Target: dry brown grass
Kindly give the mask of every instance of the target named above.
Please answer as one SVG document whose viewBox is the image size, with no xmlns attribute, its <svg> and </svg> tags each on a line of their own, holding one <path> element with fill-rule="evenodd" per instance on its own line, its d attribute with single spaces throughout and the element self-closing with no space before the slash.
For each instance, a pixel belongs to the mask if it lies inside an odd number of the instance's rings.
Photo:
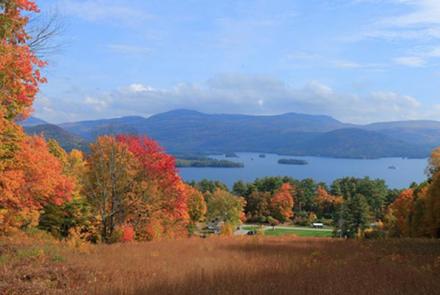
<svg viewBox="0 0 440 295">
<path fill-rule="evenodd" d="M 326 239 L 242 237 L 225 239 L 217 238 L 109 245 L 101 245 L 92 248 L 89 254 L 67 249 L 60 244 L 34 243 L 27 242 L 13 243 L 9 240 L 0 244 L 1 253 L 0 268 L 0 293 L 11 294 L 286 294 L 440 294 L 440 241 L 429 240 L 350 241 Z M 26 256 L 22 251 L 39 247 L 49 247 L 39 256 L 31 251 Z"/>
</svg>

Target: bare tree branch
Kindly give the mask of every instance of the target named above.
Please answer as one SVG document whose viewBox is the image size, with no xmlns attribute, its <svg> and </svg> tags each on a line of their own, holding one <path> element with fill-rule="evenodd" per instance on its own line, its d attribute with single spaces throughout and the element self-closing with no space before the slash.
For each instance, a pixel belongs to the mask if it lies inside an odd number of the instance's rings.
<svg viewBox="0 0 440 295">
<path fill-rule="evenodd" d="M 55 54 L 61 49 L 63 45 L 60 38 L 64 31 L 65 27 L 57 10 L 40 14 L 32 14 L 29 19 L 27 31 L 31 38 L 29 39 L 28 44 L 32 51 L 40 58 L 47 58 L 47 56 Z"/>
</svg>

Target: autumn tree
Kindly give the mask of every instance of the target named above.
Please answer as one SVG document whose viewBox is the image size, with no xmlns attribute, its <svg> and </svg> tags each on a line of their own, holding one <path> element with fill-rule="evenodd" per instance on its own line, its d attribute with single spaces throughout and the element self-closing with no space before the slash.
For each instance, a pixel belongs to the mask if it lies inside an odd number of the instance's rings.
<svg viewBox="0 0 440 295">
<path fill-rule="evenodd" d="M 88 167 L 86 185 L 85 190 L 88 202 L 91 204 L 101 221 L 101 237 L 103 241 L 110 242 L 117 226 L 123 226 L 127 214 L 126 209 L 133 193 L 134 185 L 138 171 L 138 165 L 132 153 L 130 153 L 126 144 L 118 142 L 115 138 L 108 136 L 98 137 L 96 143 L 90 145 L 91 152 L 88 161 Z"/>
<path fill-rule="evenodd" d="M 412 189 L 407 189 L 403 191 L 398 197 L 389 207 L 390 212 L 387 213 L 395 217 L 391 219 L 389 215 L 387 220 L 393 220 L 393 224 L 388 224 L 387 227 L 390 232 L 392 236 L 404 237 L 408 237 L 410 234 L 410 217 L 413 209 L 414 203 L 414 195 Z"/>
<path fill-rule="evenodd" d="M 42 209 L 39 221 L 38 227 L 51 233 L 58 238 L 66 238 L 73 234 L 86 240 L 96 241 L 95 218 L 91 211 L 90 205 L 82 193 L 86 168 L 86 162 L 83 153 L 77 150 L 73 150 L 69 153 L 65 152 L 58 142 L 52 139 L 48 141 L 48 151 L 59 160 L 63 168 L 62 173 L 70 178 L 75 183 L 75 187 L 73 191 L 71 200 L 63 203 L 62 205 L 48 204 Z"/>
<path fill-rule="evenodd" d="M 19 170 L 18 166 L 21 162 L 17 157 L 17 153 L 23 144 L 25 135 L 21 127 L 14 122 L 18 119 L 26 117 L 29 113 L 40 83 L 44 81 L 40 73 L 40 68 L 45 65 L 32 52 L 26 42 L 31 39 L 25 30 L 28 19 L 22 12 L 39 12 L 36 6 L 32 1 L 22 0 L 5 0 L 0 2 L 0 118 L 0 197 L 0 218 L 8 219 L 10 213 L 21 209 L 13 199 L 22 197 L 16 195 L 16 191 L 24 184 L 24 172 Z"/>
<path fill-rule="evenodd" d="M 319 186 L 316 191 L 315 202 L 317 205 L 320 217 L 321 216 L 326 215 L 327 217 L 332 215 L 339 207 L 343 202 L 343 198 L 338 196 L 334 196 L 329 193 L 321 186 Z"/>
<path fill-rule="evenodd" d="M 188 185 L 184 187 L 187 191 L 188 203 L 188 212 L 191 222 L 194 223 L 200 222 L 204 220 L 207 211 L 207 207 L 203 194 L 194 188 Z"/>
<path fill-rule="evenodd" d="M 21 128 L 15 122 L 16 119 L 26 117 L 29 113 L 40 83 L 46 81 L 41 77 L 40 68 L 45 65 L 32 52 L 27 43 L 30 38 L 25 29 L 28 21 L 28 17 L 23 15 L 23 11 L 38 12 L 38 8 L 32 1 L 22 0 L 6 0 L 0 2 L 0 36 L 1 40 L 0 45 L 0 140 L 1 144 L 0 149 L 0 172 L 5 169 L 8 164 L 8 160 L 13 159 L 14 153 L 17 149 L 21 138 L 24 136 Z"/>
<path fill-rule="evenodd" d="M 194 187 L 198 190 L 203 193 L 207 193 L 208 192 L 212 193 L 219 189 L 223 190 L 228 191 L 228 190 L 227 186 L 223 183 L 219 181 L 204 179 L 201 180 L 197 182 L 193 181 L 189 183 L 190 185 Z"/>
<path fill-rule="evenodd" d="M 245 201 L 243 198 L 235 196 L 228 192 L 223 190 L 218 189 L 212 193 L 207 193 L 207 205 L 208 209 L 207 214 L 207 220 L 210 222 L 222 223 L 221 222 L 229 224 L 235 226 L 239 225 L 243 221 L 244 216 L 243 210 L 245 205 Z"/>
<path fill-rule="evenodd" d="M 431 178 L 440 171 L 440 147 L 437 148 L 433 150 L 429 159 L 428 165 L 426 169 L 426 174 L 427 174 L 429 178 Z"/>
<path fill-rule="evenodd" d="M 60 206 L 65 202 L 71 200 L 73 192 L 75 188 L 75 183 L 73 179 L 63 174 L 63 169 L 62 164 L 56 157 L 49 153 L 47 145 L 42 137 L 34 136 L 26 138 L 21 144 L 20 148 L 15 157 L 15 164 L 16 170 L 13 171 L 16 176 L 11 178 L 14 183 L 13 189 L 10 194 L 2 194 L 2 198 L 0 198 L 0 206 L 3 218 L 3 224 L 8 226 L 17 227 L 35 226 L 38 221 L 40 210 L 45 206 L 50 204 Z"/>
<path fill-rule="evenodd" d="M 140 168 L 137 178 L 138 179 L 134 186 L 135 192 L 131 196 L 131 202 L 129 210 L 128 208 L 130 222 L 135 226 L 135 230 L 139 239 L 152 239 L 160 237 L 173 237 L 187 235 L 187 227 L 189 220 L 187 200 L 187 191 L 183 182 L 177 172 L 175 165 L 175 159 L 164 152 L 157 142 L 147 137 L 125 136 L 117 136 L 118 142 L 126 145 L 129 151 L 134 157 Z"/>
<path fill-rule="evenodd" d="M 271 214 L 271 201 L 272 195 L 268 192 L 264 192 L 254 191 L 245 197 L 246 202 L 245 213 L 248 220 L 253 222 L 264 223 L 268 220 L 267 219 Z"/>
<path fill-rule="evenodd" d="M 414 198 L 413 205 L 409 219 L 410 233 L 410 237 L 430 237 L 430 231 L 429 222 L 427 217 L 428 209 L 428 192 L 429 186 L 427 182 L 424 182 L 413 189 L 413 196 Z"/>
<path fill-rule="evenodd" d="M 278 191 L 274 195 L 271 200 L 271 212 L 273 217 L 283 223 L 289 220 L 293 216 L 294 196 L 293 198 L 294 190 L 292 185 L 288 183 L 284 183 Z"/>
</svg>

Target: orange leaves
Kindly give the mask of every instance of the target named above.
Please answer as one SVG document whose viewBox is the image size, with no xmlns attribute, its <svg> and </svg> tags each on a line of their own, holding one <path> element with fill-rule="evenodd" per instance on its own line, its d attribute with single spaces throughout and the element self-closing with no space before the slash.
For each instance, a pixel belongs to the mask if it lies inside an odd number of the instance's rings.
<svg viewBox="0 0 440 295">
<path fill-rule="evenodd" d="M 20 150 L 17 155 L 17 159 L 19 163 L 19 170 L 23 171 L 23 176 L 25 184 L 19 189 L 19 194 L 27 207 L 38 209 L 47 204 L 52 203 L 60 206 L 64 201 L 70 200 L 72 191 L 74 187 L 74 183 L 69 177 L 62 175 L 63 169 L 61 162 L 55 157 L 49 153 L 46 143 L 43 138 L 35 136 L 27 138 L 22 145 Z"/>
<path fill-rule="evenodd" d="M 175 167 L 175 161 L 173 157 L 163 152 L 162 148 L 153 140 L 147 137 L 123 136 L 118 136 L 117 140 L 126 145 L 141 166 L 140 179 L 148 182 L 157 188 L 157 193 L 162 195 L 162 207 L 169 218 L 176 220 L 188 220 L 187 195 L 185 186 L 179 176 Z"/>
<path fill-rule="evenodd" d="M 28 11 L 32 11 L 37 12 L 39 11 L 37 6 L 33 1 L 25 0 L 16 0 L 16 5 L 20 8 Z"/>
<path fill-rule="evenodd" d="M 202 193 L 196 189 L 186 184 L 185 188 L 187 192 L 188 200 L 188 211 L 190 219 L 192 222 L 196 222 L 203 221 L 207 211 L 207 206 L 204 197 Z"/>
<path fill-rule="evenodd" d="M 37 7 L 33 1 L 21 0 L 9 0 L 4 6 L 4 12 L 1 16 L 0 21 L 2 28 L 0 31 L 0 86 L 0 109 L 2 109 L 5 117 L 10 121 L 18 116 L 26 117 L 29 112 L 35 96 L 38 91 L 38 85 L 46 81 L 41 75 L 39 68 L 43 67 L 45 63 L 37 58 L 30 49 L 26 42 L 29 38 L 25 31 L 25 27 L 28 18 L 21 15 L 22 10 L 37 12 Z"/>
<path fill-rule="evenodd" d="M 48 151 L 47 145 L 43 138 L 35 136 L 36 137 L 28 137 L 20 144 L 20 148 L 15 156 L 13 165 L 0 174 L 0 186 L 1 190 L 0 207 L 7 211 L 6 215 L 9 223 L 4 226 L 17 226 L 21 227 L 26 225 L 29 216 L 35 216 L 42 207 L 49 204 L 60 205 L 71 199 L 72 193 L 75 187 L 75 181 L 67 176 L 63 175 L 63 168 L 61 162 Z"/>
<path fill-rule="evenodd" d="M 121 241 L 124 242 L 129 242 L 134 241 L 135 235 L 135 233 L 133 227 L 129 225 L 125 225 L 122 229 L 122 236 Z"/>
<path fill-rule="evenodd" d="M 274 195 L 271 200 L 272 216 L 281 222 L 285 222 L 293 216 L 293 211 L 294 202 L 293 195 L 294 189 L 292 185 L 288 183 L 284 183 L 278 191 Z"/>
<path fill-rule="evenodd" d="M 394 216 L 396 224 L 395 223 L 397 234 L 404 236 L 409 236 L 410 232 L 410 228 L 409 217 L 412 212 L 414 203 L 414 195 L 412 189 L 405 189 L 390 206 L 389 208 Z"/>
<path fill-rule="evenodd" d="M 174 237 L 187 234 L 186 227 L 189 220 L 188 209 L 188 190 L 178 175 L 174 163 L 174 158 L 166 154 L 156 142 L 146 137 L 124 136 L 113 137 L 106 136 L 98 138 L 97 143 L 91 145 L 91 154 L 88 160 L 87 175 L 88 182 L 87 191 L 89 201 L 94 207 L 97 213 L 101 215 L 102 238 L 108 242 L 115 227 L 127 223 L 132 225 L 138 239 L 156 239 L 160 237 Z"/>
<path fill-rule="evenodd" d="M 56 159 L 49 154 L 43 140 L 36 138 L 30 138 L 26 140 L 22 130 L 15 122 L 16 118 L 28 116 L 34 99 L 38 91 L 38 85 L 45 81 L 38 69 L 45 65 L 31 51 L 26 42 L 29 38 L 24 29 L 29 19 L 21 14 L 23 10 L 38 12 L 37 7 L 33 1 L 25 0 L 9 0 L 0 2 L 0 8 L 2 12 L 0 16 L 0 207 L 3 211 L 2 215 L 3 220 L 8 220 L 3 225 L 7 226 L 11 224 L 21 226 L 27 222 L 22 220 L 35 220 L 35 211 L 48 202 L 59 203 L 63 202 L 72 186 L 70 182 L 62 177 Z M 40 166 L 38 161 L 43 161 Z"/>
<path fill-rule="evenodd" d="M 343 198 L 339 196 L 334 196 L 328 193 L 323 187 L 320 186 L 317 188 L 315 200 L 319 208 L 320 212 L 324 213 L 329 212 L 333 212 L 335 208 L 343 203 Z"/>
</svg>

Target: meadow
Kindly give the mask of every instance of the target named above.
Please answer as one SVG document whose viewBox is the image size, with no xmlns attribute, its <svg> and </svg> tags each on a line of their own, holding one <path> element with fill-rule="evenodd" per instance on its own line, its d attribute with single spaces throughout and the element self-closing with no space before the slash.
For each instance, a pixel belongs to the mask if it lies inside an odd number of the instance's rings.
<svg viewBox="0 0 440 295">
<path fill-rule="evenodd" d="M 266 226 L 264 232 L 264 236 L 276 236 L 293 235 L 299 237 L 332 237 L 333 233 L 333 229 L 316 229 L 305 227 L 289 227 L 291 226 L 276 227 L 274 228 Z M 258 230 L 259 226 L 248 225 L 240 227 L 244 230 Z"/>
<path fill-rule="evenodd" d="M 0 242 L 0 294 L 286 294 L 437 294 L 440 289 L 440 244 L 438 240 L 409 239 L 364 241 L 321 238 L 300 238 L 291 236 L 277 237 L 215 237 L 204 239 L 195 238 L 172 241 L 136 242 L 108 245 L 83 245 L 76 249 L 73 245 L 54 241 L 49 238 L 31 238 L 24 235 L 19 238 L 2 238 Z"/>
</svg>

